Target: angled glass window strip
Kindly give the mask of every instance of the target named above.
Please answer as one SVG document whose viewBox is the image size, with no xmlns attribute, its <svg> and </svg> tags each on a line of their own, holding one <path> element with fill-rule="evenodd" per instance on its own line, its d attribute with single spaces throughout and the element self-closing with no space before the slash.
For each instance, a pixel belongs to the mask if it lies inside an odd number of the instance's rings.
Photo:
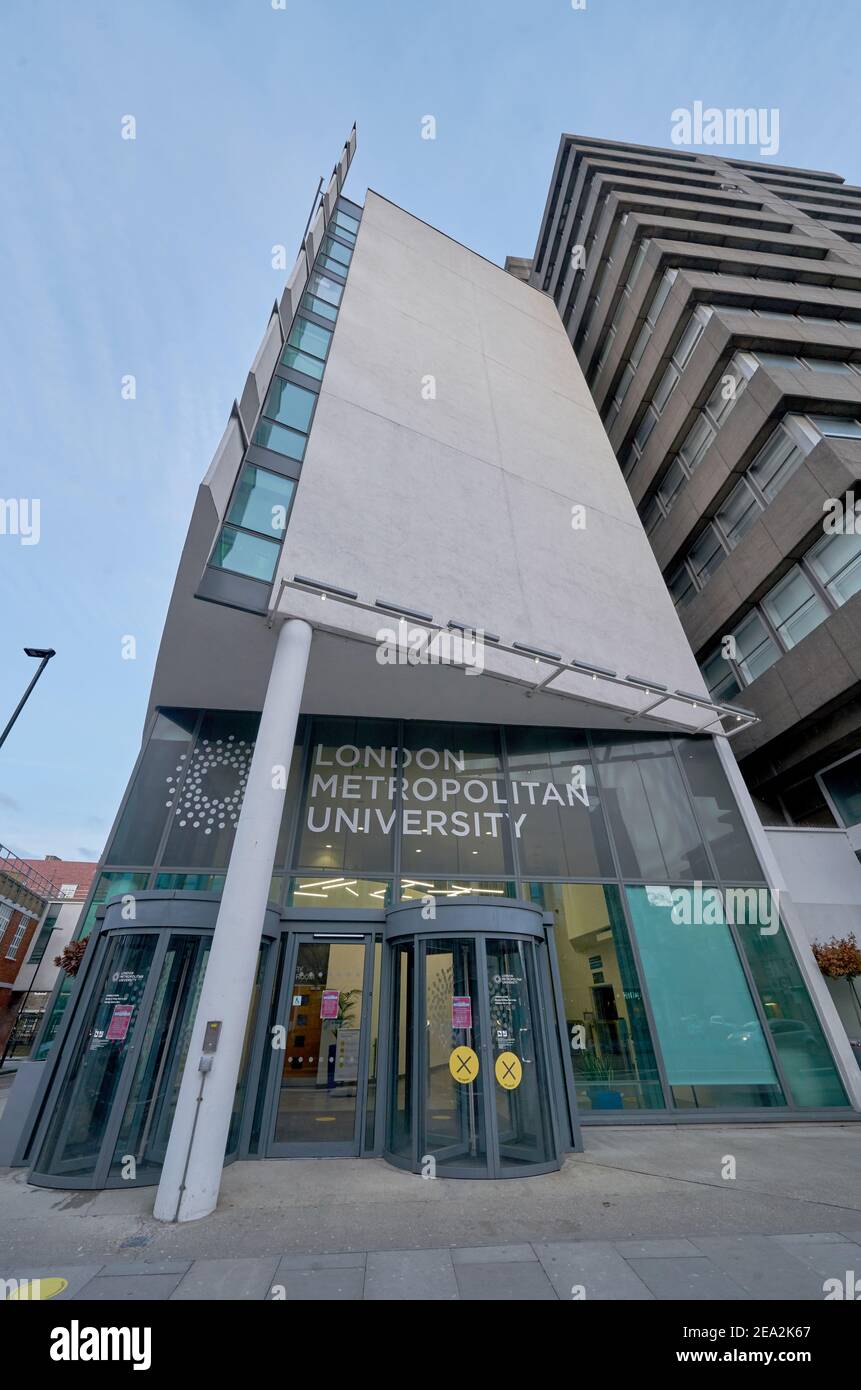
<svg viewBox="0 0 861 1390">
<path fill-rule="evenodd" d="M 218 539 L 210 562 L 213 566 L 269 583 L 274 575 L 281 543 L 241 531 L 230 525 L 226 525 Z"/>
<path fill-rule="evenodd" d="M 616 229 L 609 254 L 608 260 L 611 265 L 617 258 L 624 235 L 624 227 L 627 214 L 620 222 Z"/>
<path fill-rule="evenodd" d="M 639 364 L 651 336 L 653 330 L 650 324 L 644 323 L 637 338 L 633 348 L 629 356 L 629 363 L 636 368 Z"/>
<path fill-rule="evenodd" d="M 282 364 L 318 379 L 322 379 L 325 362 L 332 339 L 332 331 L 325 328 L 301 316 L 297 316 L 281 357 Z"/>
<path fill-rule="evenodd" d="M 683 370 L 687 363 L 697 343 L 704 332 L 705 320 L 695 314 L 689 322 L 674 350 L 672 357 L 679 370 Z"/>
<path fill-rule="evenodd" d="M 345 262 L 334 252 L 346 252 L 349 256 L 349 249 L 334 241 L 330 238 L 326 238 L 315 263 L 317 270 L 321 269 L 332 272 L 336 275 L 346 276 L 349 264 Z"/>
<path fill-rule="evenodd" d="M 594 371 L 595 378 L 600 373 L 609 355 L 616 332 L 615 327 L 611 327 L 605 336 L 597 362 Z"/>
<path fill-rule="evenodd" d="M 287 344 L 282 352 L 281 363 L 285 366 L 312 378 L 316 380 L 322 379 L 325 364 L 316 358 L 308 355 Z"/>
<path fill-rule="evenodd" d="M 737 368 L 734 358 L 721 377 L 708 400 L 705 407 L 712 419 L 716 427 L 720 426 L 734 407 L 747 385 L 748 375 Z"/>
<path fill-rule="evenodd" d="M 268 419 L 307 434 L 316 399 L 315 393 L 294 383 L 274 376 L 263 409 L 263 415 Z"/>
<path fill-rule="evenodd" d="M 828 616 L 828 609 L 802 570 L 796 566 L 762 599 L 762 607 L 774 626 L 786 648 L 791 649 Z"/>
<path fill-rule="evenodd" d="M 281 454 L 298 462 L 303 459 L 307 437 L 266 419 L 262 419 L 255 430 L 253 441 L 258 446 Z"/>
<path fill-rule="evenodd" d="M 677 607 L 684 607 L 694 596 L 696 589 L 692 577 L 686 565 L 682 563 L 669 577 L 667 582 L 670 593 Z"/>
<path fill-rule="evenodd" d="M 685 480 L 686 475 L 677 458 L 670 466 L 657 490 L 657 494 L 666 512 L 669 512 L 677 497 L 680 488 Z"/>
<path fill-rule="evenodd" d="M 641 454 L 654 427 L 657 422 L 657 416 L 652 408 L 647 408 L 638 428 L 634 438 L 634 445 Z"/>
<path fill-rule="evenodd" d="M 745 680 L 749 684 L 779 659 L 781 651 L 769 633 L 762 618 L 758 612 L 754 611 L 733 629 L 732 635 L 735 645 L 735 660 Z"/>
<path fill-rule="evenodd" d="M 605 287 L 612 264 L 608 261 L 603 266 L 598 277 L 598 279 L 593 291 L 593 306 L 600 304 L 600 299 Z"/>
<path fill-rule="evenodd" d="M 346 273 L 346 268 L 349 264 L 352 256 L 352 248 L 334 240 L 332 236 L 325 236 L 321 248 L 322 254 L 344 268 L 340 271 L 341 275 Z"/>
<path fill-rule="evenodd" d="M 671 362 L 666 369 L 662 378 L 654 394 L 652 404 L 658 415 L 662 413 L 680 378 L 679 369 Z"/>
<path fill-rule="evenodd" d="M 678 273 L 674 268 L 664 272 L 654 296 L 647 314 L 647 322 L 654 326 L 673 285 Z"/>
<path fill-rule="evenodd" d="M 642 523 L 647 535 L 651 533 L 664 514 L 656 496 L 647 505 L 643 511 L 642 516 Z"/>
<path fill-rule="evenodd" d="M 861 753 L 857 753 L 824 770 L 818 774 L 818 779 L 825 788 L 832 800 L 843 825 L 849 827 L 861 823 Z"/>
<path fill-rule="evenodd" d="M 331 330 L 317 324 L 310 320 L 298 315 L 293 324 L 288 340 L 289 345 L 315 357 L 324 362 L 327 358 L 333 334 Z"/>
<path fill-rule="evenodd" d="M 334 321 L 337 316 L 337 310 L 343 294 L 343 285 L 314 270 L 309 277 L 303 300 L 305 307 L 325 318 Z"/>
<path fill-rule="evenodd" d="M 855 377 L 857 373 L 849 362 L 842 360 L 838 360 L 819 358 L 806 357 L 801 360 L 803 367 L 809 370 L 824 373 L 840 374 L 849 377 Z"/>
<path fill-rule="evenodd" d="M 840 606 L 861 589 L 861 534 L 830 534 L 821 540 L 808 552 L 806 559 L 835 603 Z"/>
<path fill-rule="evenodd" d="M 719 701 L 731 700 L 740 693 L 741 687 L 731 665 L 719 648 L 703 661 L 700 668 L 712 699 Z"/>
<path fill-rule="evenodd" d="M 303 458 L 306 442 L 306 436 L 316 399 L 315 393 L 279 377 L 274 377 L 264 405 L 263 416 L 255 431 L 254 443 L 299 461 Z"/>
<path fill-rule="evenodd" d="M 295 490 L 295 482 L 254 465 L 246 465 L 228 516 L 228 521 L 233 524 L 275 538 L 283 535 Z"/>
<path fill-rule="evenodd" d="M 808 418 L 821 435 L 828 437 L 838 437 L 861 438 L 861 420 L 850 418 L 813 414 L 809 414 Z"/>
<path fill-rule="evenodd" d="M 748 474 L 769 501 L 774 498 L 802 461 L 807 452 L 788 431 L 782 423 L 768 439 L 749 467 Z"/>
<path fill-rule="evenodd" d="M 755 356 L 760 365 L 785 370 L 796 370 L 803 369 L 803 364 L 797 356 L 775 352 L 757 350 Z"/>
<path fill-rule="evenodd" d="M 726 556 L 718 534 L 714 527 L 709 525 L 688 552 L 688 561 L 698 582 L 701 587 L 723 562 Z"/>
<path fill-rule="evenodd" d="M 620 378 L 618 385 L 614 394 L 614 401 L 617 407 L 620 409 L 634 376 L 634 368 L 629 364 L 625 368 Z"/>
<path fill-rule="evenodd" d="M 756 521 L 763 510 L 760 503 L 743 477 L 717 512 L 716 517 L 722 527 L 729 545 L 733 549 Z"/>
<path fill-rule="evenodd" d="M 715 431 L 709 420 L 704 414 L 700 414 L 692 426 L 687 435 L 680 451 L 680 456 L 689 471 L 693 472 L 702 460 L 714 437 Z"/>
<path fill-rule="evenodd" d="M 649 238 L 642 241 L 638 249 L 625 285 L 625 293 L 629 295 L 632 290 L 646 257 L 649 245 Z"/>
<path fill-rule="evenodd" d="M 346 240 L 354 242 L 358 232 L 359 222 L 340 208 L 336 208 L 332 220 L 332 224 L 337 230 L 338 234 Z"/>
</svg>

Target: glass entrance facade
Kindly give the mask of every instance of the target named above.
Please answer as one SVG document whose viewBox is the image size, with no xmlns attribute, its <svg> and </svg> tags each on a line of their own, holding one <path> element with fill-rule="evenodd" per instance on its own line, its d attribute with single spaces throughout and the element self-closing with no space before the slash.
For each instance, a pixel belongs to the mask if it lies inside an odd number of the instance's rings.
<svg viewBox="0 0 861 1390">
<path fill-rule="evenodd" d="M 232 1142 L 245 1155 L 382 1153 L 412 1168 L 425 1155 L 451 1173 L 507 1173 L 556 1162 L 578 1125 L 660 1117 L 838 1112 L 849 1104 L 803 974 L 710 738 L 582 730 L 303 717 L 292 763 L 269 899 L 280 914 L 282 939 L 260 979 Z M 124 1155 L 134 1154 L 140 1181 L 157 1181 L 207 950 L 203 936 L 103 930 L 101 905 L 117 896 L 217 897 L 223 885 L 256 732 L 255 714 L 163 709 L 149 733 L 81 923 L 98 934 L 80 985 L 60 993 L 39 1041 L 45 1056 L 67 999 L 70 1011 L 59 1032 L 68 1083 L 47 1095 L 38 1131 L 37 1173 L 86 1186 L 117 1181 Z M 486 932 L 449 937 L 429 930 L 391 941 L 384 922 L 404 904 L 429 913 L 477 901 L 532 904 L 543 920 L 543 939 Z M 443 1061 L 459 1045 L 478 1058 L 478 1074 L 466 1090 Z M 516 1055 L 521 1071 L 516 1087 L 498 1084 L 495 1063 L 503 1050 Z"/>
<path fill-rule="evenodd" d="M 371 938 L 345 936 L 328 940 L 296 933 L 289 943 L 289 959 L 285 966 L 279 1015 L 283 1022 L 272 1034 L 273 1067 L 277 1074 L 277 1097 L 269 1154 L 317 1153 L 323 1146 L 328 1153 L 358 1155 L 362 1144 L 361 1109 L 364 1055 L 367 1047 L 368 1013 L 365 1002 L 369 987 L 366 979 L 371 963 Z"/>
<path fill-rule="evenodd" d="M 392 941 L 393 971 L 389 1106 L 384 1152 L 391 1162 L 428 1176 L 505 1177 L 545 1171 L 558 1166 L 562 1147 L 570 1147 L 570 1130 L 560 1137 L 556 1100 L 563 1088 L 559 1049 L 551 1043 L 556 1025 L 552 1012 L 553 991 L 545 986 L 549 976 L 544 914 L 512 900 L 501 907 L 490 898 L 474 897 L 463 903 L 449 901 L 427 921 L 424 906 L 390 913 L 385 932 Z"/>
</svg>

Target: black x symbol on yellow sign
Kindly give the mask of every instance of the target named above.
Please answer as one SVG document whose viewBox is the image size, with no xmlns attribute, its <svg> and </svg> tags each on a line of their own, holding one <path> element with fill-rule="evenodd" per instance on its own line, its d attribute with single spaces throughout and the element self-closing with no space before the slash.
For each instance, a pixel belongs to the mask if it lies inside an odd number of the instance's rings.
<svg viewBox="0 0 861 1390">
<path fill-rule="evenodd" d="M 473 1049 L 461 1046 L 451 1052 L 449 1060 L 449 1070 L 454 1079 L 462 1084 L 467 1084 L 473 1081 L 478 1074 L 479 1064 L 477 1055 Z"/>
</svg>

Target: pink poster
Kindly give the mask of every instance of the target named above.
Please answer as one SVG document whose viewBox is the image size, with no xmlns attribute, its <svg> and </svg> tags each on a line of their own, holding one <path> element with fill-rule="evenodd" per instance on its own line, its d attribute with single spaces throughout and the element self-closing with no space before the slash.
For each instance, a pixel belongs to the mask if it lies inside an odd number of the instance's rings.
<svg viewBox="0 0 861 1390">
<path fill-rule="evenodd" d="M 320 1019 L 336 1019 L 339 1012 L 339 991 L 335 990 L 324 990 L 322 994 L 320 1014 Z"/>
<path fill-rule="evenodd" d="M 124 1041 L 128 1033 L 134 1009 L 134 1005 L 115 1005 L 105 1035 L 107 1040 Z"/>
<path fill-rule="evenodd" d="M 471 998 L 467 996 L 452 996 L 452 1029 L 472 1029 L 472 1015 Z"/>
</svg>

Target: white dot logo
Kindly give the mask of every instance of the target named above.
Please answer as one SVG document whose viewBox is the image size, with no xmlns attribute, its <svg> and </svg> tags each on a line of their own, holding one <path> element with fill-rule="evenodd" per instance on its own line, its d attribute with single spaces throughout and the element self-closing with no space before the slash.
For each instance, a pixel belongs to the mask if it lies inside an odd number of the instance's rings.
<svg viewBox="0 0 861 1390">
<path fill-rule="evenodd" d="M 235 829 L 243 797 L 254 744 L 231 737 L 227 740 L 200 740 L 191 757 L 181 793 L 179 789 L 186 754 L 182 756 L 173 773 L 165 779 L 169 799 L 165 805 L 173 810 L 181 828 L 202 829 L 205 835 L 211 835 L 214 830 Z M 217 785 L 222 795 L 211 795 Z"/>
</svg>

